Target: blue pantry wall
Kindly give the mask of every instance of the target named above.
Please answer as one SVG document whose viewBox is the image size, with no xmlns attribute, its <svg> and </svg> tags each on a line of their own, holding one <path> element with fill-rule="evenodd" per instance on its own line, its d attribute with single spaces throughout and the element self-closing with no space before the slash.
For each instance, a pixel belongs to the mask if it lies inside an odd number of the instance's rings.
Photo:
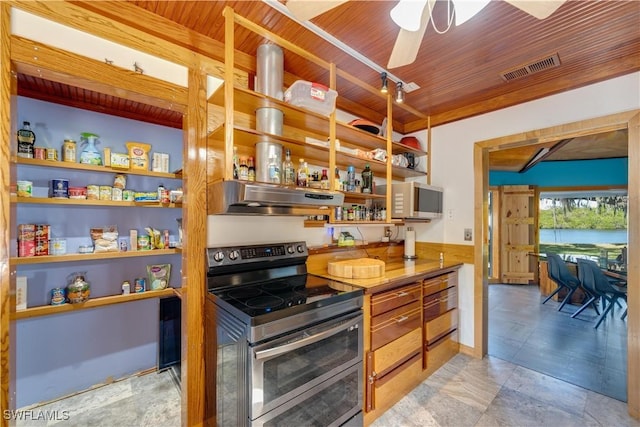
<svg viewBox="0 0 640 427">
<path fill-rule="evenodd" d="M 16 407 L 22 407 L 54 399 L 155 367 L 158 350 L 159 298 L 151 298 L 83 310 L 23 318 L 16 321 Z M 64 139 L 71 138 L 78 142 L 77 159 L 80 154 L 80 133 L 91 132 L 100 135 L 99 151 L 108 146 L 114 152 L 127 152 L 125 142 L 134 141 L 152 144 L 151 151 L 168 152 L 170 161 L 169 172 L 182 168 L 182 130 L 150 124 L 27 98 L 19 97 L 17 104 L 17 122 L 29 121 L 36 135 L 36 146 L 58 148 L 58 157 Z M 17 256 L 17 224 L 51 224 L 51 238 L 64 238 L 67 242 L 67 253 L 77 252 L 78 245 L 91 244 L 90 228 L 117 225 L 120 237 L 128 237 L 132 228 L 143 234 L 146 227 L 167 230 L 177 239 L 178 231 L 177 219 L 183 217 L 181 208 L 166 208 L 18 203 L 11 231 L 12 257 Z M 21 264 L 16 266 L 17 276 L 27 276 L 27 306 L 31 307 L 49 304 L 51 288 L 66 287 L 68 274 L 82 271 L 91 285 L 91 298 L 121 294 L 121 283 L 127 279 L 133 285 L 135 277 L 147 277 L 146 266 L 152 264 L 171 263 L 170 287 L 181 287 L 181 256 L 178 252 L 161 255 L 49 263 Z M 45 192 L 51 179 L 68 179 L 70 186 L 112 185 L 116 172 L 97 172 L 17 164 L 17 180 L 32 180 L 35 194 Z M 168 189 L 182 187 L 181 179 L 127 174 L 127 188 L 139 191 L 155 191 L 161 183 Z"/>
</svg>

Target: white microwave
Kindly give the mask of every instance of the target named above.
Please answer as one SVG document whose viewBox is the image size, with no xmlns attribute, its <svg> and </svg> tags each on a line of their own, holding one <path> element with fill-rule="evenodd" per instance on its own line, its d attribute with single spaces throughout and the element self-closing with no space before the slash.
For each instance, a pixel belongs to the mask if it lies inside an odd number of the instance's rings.
<svg viewBox="0 0 640 427">
<path fill-rule="evenodd" d="M 429 219 L 442 217 L 443 211 L 443 188 L 416 182 L 403 182 L 401 183 L 391 183 L 391 189 L 392 193 L 391 198 L 391 207 L 386 210 L 391 212 L 391 218 L 429 218 Z M 377 186 L 377 191 L 381 194 L 386 194 L 386 185 Z"/>
</svg>

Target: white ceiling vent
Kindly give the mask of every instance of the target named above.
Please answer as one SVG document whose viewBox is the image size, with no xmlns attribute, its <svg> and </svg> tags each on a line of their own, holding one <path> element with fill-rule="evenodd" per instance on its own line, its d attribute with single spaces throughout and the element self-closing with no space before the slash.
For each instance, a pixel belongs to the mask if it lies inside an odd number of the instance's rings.
<svg viewBox="0 0 640 427">
<path fill-rule="evenodd" d="M 552 68 L 556 67 L 560 65 L 560 60 L 558 54 L 555 54 L 535 61 L 501 73 L 500 75 L 504 81 L 511 81 L 517 79 Z"/>
</svg>

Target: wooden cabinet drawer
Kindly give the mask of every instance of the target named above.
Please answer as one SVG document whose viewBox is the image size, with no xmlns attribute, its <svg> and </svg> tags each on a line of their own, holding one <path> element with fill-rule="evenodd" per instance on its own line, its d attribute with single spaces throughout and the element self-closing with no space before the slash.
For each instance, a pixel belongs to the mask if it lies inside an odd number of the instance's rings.
<svg viewBox="0 0 640 427">
<path fill-rule="evenodd" d="M 425 357 L 424 359 L 425 363 L 425 369 L 427 370 L 427 374 L 430 375 L 438 369 L 459 352 L 458 333 L 456 329 L 440 339 L 431 344 L 426 346 Z"/>
<path fill-rule="evenodd" d="M 366 411 L 368 412 L 375 409 L 381 413 L 388 409 L 421 382 L 422 364 L 422 355 L 419 353 L 414 356 L 388 374 L 382 377 L 374 377 L 371 381 L 367 381 L 366 389 L 367 387 Z"/>
<path fill-rule="evenodd" d="M 412 331 L 372 352 L 368 361 L 371 365 L 371 370 L 376 373 L 376 376 L 383 376 L 416 354 L 421 352 L 423 346 L 422 335 L 422 329 L 418 327 Z"/>
<path fill-rule="evenodd" d="M 458 276 L 457 272 L 453 272 L 428 279 L 423 280 L 423 287 L 424 295 L 429 295 L 453 286 L 456 286 L 458 281 Z"/>
<path fill-rule="evenodd" d="M 422 308 L 419 299 L 408 304 L 377 316 L 372 317 L 371 322 L 371 350 L 375 350 L 396 339 L 410 332 L 416 328 L 420 328 L 422 322 L 421 317 Z"/>
<path fill-rule="evenodd" d="M 405 286 L 388 291 L 373 295 L 371 298 L 371 316 L 375 316 L 389 311 L 421 298 L 421 283 L 418 282 L 414 284 Z"/>
<path fill-rule="evenodd" d="M 427 345 L 430 345 L 451 331 L 458 328 L 458 309 L 453 309 L 432 320 L 425 322 L 425 341 Z"/>
<path fill-rule="evenodd" d="M 424 320 L 429 321 L 450 310 L 457 307 L 457 286 L 452 287 L 424 297 L 424 302 L 423 306 L 424 310 Z"/>
</svg>

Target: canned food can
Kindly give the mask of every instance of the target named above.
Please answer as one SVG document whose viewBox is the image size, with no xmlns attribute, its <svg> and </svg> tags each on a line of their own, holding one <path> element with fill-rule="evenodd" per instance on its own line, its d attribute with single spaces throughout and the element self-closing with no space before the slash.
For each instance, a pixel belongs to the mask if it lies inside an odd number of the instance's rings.
<svg viewBox="0 0 640 427">
<path fill-rule="evenodd" d="M 343 209 L 341 206 L 337 206 L 336 208 L 335 206 L 335 220 L 338 221 L 342 221 L 343 219 Z"/>
<path fill-rule="evenodd" d="M 58 159 L 58 153 L 57 149 L 53 148 L 46 148 L 46 159 L 52 161 L 57 161 Z"/>
<path fill-rule="evenodd" d="M 125 189 L 127 190 L 123 190 L 123 200 L 126 201 L 135 201 L 135 192 L 132 190 L 131 190 Z"/>
<path fill-rule="evenodd" d="M 144 278 L 136 278 L 134 282 L 134 292 L 136 293 L 140 293 L 145 291 L 146 289 L 146 279 Z"/>
<path fill-rule="evenodd" d="M 142 235 L 137 237 L 137 249 L 140 250 L 147 250 L 151 249 L 150 243 L 150 239 L 148 235 Z"/>
<path fill-rule="evenodd" d="M 36 224 L 18 224 L 18 241 L 24 241 L 31 240 L 31 241 L 35 240 L 36 232 Z"/>
<path fill-rule="evenodd" d="M 76 155 L 76 141 L 69 139 L 65 139 L 62 146 L 62 160 L 65 162 L 77 162 Z"/>
<path fill-rule="evenodd" d="M 112 198 L 112 187 L 110 186 L 99 186 L 99 200 L 111 200 Z"/>
<path fill-rule="evenodd" d="M 18 243 L 18 257 L 31 257 L 35 256 L 35 240 L 31 239 L 33 240 L 19 240 Z"/>
<path fill-rule="evenodd" d="M 119 241 L 119 250 L 122 252 L 124 252 L 128 251 L 128 238 L 122 237 L 118 239 Z"/>
<path fill-rule="evenodd" d="M 49 240 L 50 236 L 50 225 L 46 224 L 39 224 L 35 225 L 35 239 L 38 240 Z"/>
<path fill-rule="evenodd" d="M 87 197 L 87 191 L 86 187 L 69 187 L 69 198 L 74 199 L 86 199 Z"/>
<path fill-rule="evenodd" d="M 47 240 L 38 240 L 38 238 L 35 242 L 35 256 L 45 256 L 49 255 L 49 241 Z"/>
<path fill-rule="evenodd" d="M 52 255 L 62 255 L 66 254 L 66 239 L 58 238 L 56 238 L 51 240 L 51 249 Z"/>
<path fill-rule="evenodd" d="M 50 182 L 50 190 L 51 192 L 50 197 L 57 198 L 68 198 L 69 194 L 68 195 L 69 181 L 66 179 L 52 179 Z"/>
<path fill-rule="evenodd" d="M 65 303 L 66 302 L 65 289 L 63 288 L 53 288 L 51 291 L 51 305 L 60 305 Z"/>
<path fill-rule="evenodd" d="M 94 200 L 99 200 L 100 192 L 100 187 L 97 185 L 87 185 L 87 199 Z"/>
<path fill-rule="evenodd" d="M 114 187 L 112 190 L 111 200 L 116 201 L 122 201 L 123 199 L 123 190 L 119 188 Z"/>
<path fill-rule="evenodd" d="M 34 147 L 34 159 L 38 159 L 43 160 L 46 158 L 46 151 L 45 147 Z"/>
<path fill-rule="evenodd" d="M 17 196 L 20 197 L 32 197 L 32 194 L 33 184 L 31 181 L 21 180 L 22 181 L 17 181 Z"/>
</svg>

